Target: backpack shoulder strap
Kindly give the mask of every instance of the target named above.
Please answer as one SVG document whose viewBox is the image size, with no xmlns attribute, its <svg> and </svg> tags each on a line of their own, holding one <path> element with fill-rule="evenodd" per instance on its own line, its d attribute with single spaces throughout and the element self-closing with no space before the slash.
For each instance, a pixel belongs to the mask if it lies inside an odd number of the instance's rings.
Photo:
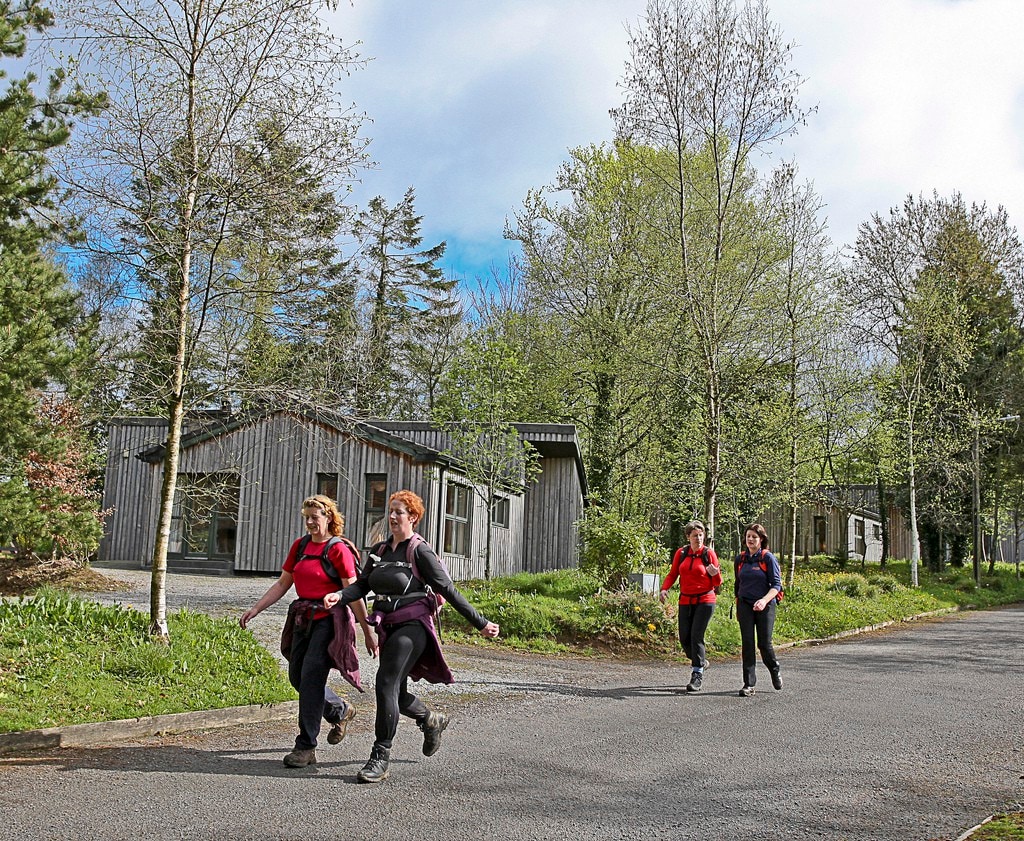
<svg viewBox="0 0 1024 841">
<path fill-rule="evenodd" d="M 361 562 L 361 555 L 359 550 L 356 546 L 353 541 L 343 536 L 338 539 L 349 549 L 353 556 L 355 562 L 356 572 L 360 572 L 362 567 Z"/>
<path fill-rule="evenodd" d="M 406 559 L 412 570 L 414 576 L 421 581 L 423 580 L 419 573 L 416 563 L 416 550 L 419 544 L 424 542 L 424 538 L 417 532 L 414 531 L 407 544 L 406 555 Z"/>
<path fill-rule="evenodd" d="M 297 559 L 303 557 L 311 540 L 311 536 L 308 533 L 300 538 L 297 550 Z"/>
<path fill-rule="evenodd" d="M 335 545 L 343 543 L 343 537 L 332 536 L 326 543 L 320 556 L 320 560 L 321 566 L 326 575 L 332 580 L 340 583 L 341 579 L 340 575 L 337 569 L 330 560 L 329 555 L 331 548 Z"/>
</svg>

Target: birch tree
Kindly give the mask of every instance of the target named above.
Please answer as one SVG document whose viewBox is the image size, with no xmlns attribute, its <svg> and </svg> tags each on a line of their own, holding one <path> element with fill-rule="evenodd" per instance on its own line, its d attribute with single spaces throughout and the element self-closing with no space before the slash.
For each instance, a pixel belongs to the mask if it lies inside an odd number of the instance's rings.
<svg viewBox="0 0 1024 841">
<path fill-rule="evenodd" d="M 211 307 L 224 296 L 238 293 L 237 244 L 248 236 L 256 192 L 288 190 L 280 177 L 268 182 L 253 163 L 261 125 L 277 124 L 295 147 L 303 150 L 302 171 L 341 188 L 361 161 L 363 144 L 357 137 L 361 116 L 340 105 L 338 85 L 357 62 L 356 55 L 327 33 L 320 20 L 321 0 L 84 0 L 63 9 L 68 28 L 64 49 L 77 49 L 83 83 L 106 90 L 111 103 L 102 120 L 91 123 L 65 162 L 63 176 L 76 195 L 91 249 L 114 254 L 137 273 L 137 289 L 160 322 L 161 338 L 154 402 L 166 407 L 168 429 L 156 538 L 152 556 L 151 634 L 167 638 L 165 579 L 168 545 L 185 410 L 206 397 L 194 387 L 196 368 Z"/>
<path fill-rule="evenodd" d="M 583 433 L 589 487 L 594 501 L 627 517 L 634 515 L 638 500 L 632 486 L 644 483 L 645 447 L 650 439 L 650 417 L 656 401 L 665 329 L 656 297 L 650 294 L 651 278 L 659 272 L 659 256 L 644 220 L 658 214 L 660 195 L 646 175 L 654 150 L 619 144 L 613 148 L 591 146 L 574 149 L 551 186 L 530 192 L 507 235 L 522 242 L 526 268 L 524 279 L 536 316 L 546 319 L 558 342 L 545 350 L 556 353 L 563 373 L 559 390 Z"/>
<path fill-rule="evenodd" d="M 650 0 L 642 23 L 630 32 L 630 57 L 623 80 L 624 103 L 613 114 L 619 138 L 663 150 L 671 156 L 671 165 L 651 171 L 672 199 L 670 215 L 656 221 L 672 266 L 660 281 L 662 298 L 682 302 L 674 328 L 693 331 L 705 416 L 703 514 L 713 540 L 723 437 L 723 410 L 730 397 L 730 364 L 743 357 L 746 338 L 760 342 L 757 292 L 780 257 L 772 237 L 761 235 L 765 220 L 751 201 L 754 157 L 795 130 L 805 115 L 795 102 L 801 79 L 791 68 L 792 49 L 769 19 L 764 2 L 737 3 L 732 0 Z"/>
</svg>

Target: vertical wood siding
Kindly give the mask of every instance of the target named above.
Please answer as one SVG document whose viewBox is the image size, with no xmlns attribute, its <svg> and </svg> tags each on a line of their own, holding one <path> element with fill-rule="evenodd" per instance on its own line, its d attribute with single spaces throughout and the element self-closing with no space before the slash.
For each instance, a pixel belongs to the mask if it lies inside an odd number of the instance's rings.
<svg viewBox="0 0 1024 841">
<path fill-rule="evenodd" d="M 149 562 L 154 544 L 162 471 L 156 466 L 142 462 L 135 455 L 150 446 L 162 443 L 166 438 L 167 422 L 150 418 L 130 418 L 107 426 L 108 445 L 104 484 L 103 509 L 114 509 L 104 524 L 104 534 L 98 550 L 98 557 L 103 560 L 142 566 Z"/>
<path fill-rule="evenodd" d="M 537 482 L 529 488 L 524 516 L 523 571 L 536 572 L 573 567 L 578 564 L 578 539 L 576 525 L 583 513 L 583 500 L 573 459 L 546 457 L 541 460 L 542 472 Z"/>
<path fill-rule="evenodd" d="M 187 447 L 181 455 L 180 472 L 186 474 L 224 473 L 236 478 L 240 489 L 234 570 L 239 572 L 278 573 L 293 541 L 305 532 L 300 510 L 302 500 L 316 491 L 318 473 L 337 476 L 339 507 L 346 519 L 345 534 L 363 549 L 369 547 L 365 492 L 366 474 L 385 474 L 388 494 L 406 487 L 422 497 L 427 511 L 418 531 L 439 551 L 441 547 L 447 481 L 465 481 L 456 469 L 439 463 L 418 461 L 407 453 L 353 436 L 350 432 L 281 411 L 248 426 L 227 431 Z M 496 576 L 574 566 L 577 562 L 575 523 L 583 510 L 582 488 L 574 459 L 543 457 L 541 479 L 527 488 L 526 495 L 511 495 L 509 528 L 492 527 L 492 573 Z M 141 450 L 165 440 L 166 423 L 152 419 L 120 419 L 110 424 L 104 506 L 117 508 L 109 519 L 99 554 L 102 559 L 148 562 L 153 546 L 163 465 L 145 463 L 134 457 Z M 485 503 L 474 493 L 471 521 L 471 554 L 466 558 L 445 554 L 444 559 L 454 580 L 483 577 L 486 521 Z M 425 424 L 388 424 L 386 431 L 438 451 L 445 446 L 443 434 Z M 556 427 L 550 438 L 564 444 L 568 428 L 572 442 L 576 436 L 571 427 Z"/>
</svg>

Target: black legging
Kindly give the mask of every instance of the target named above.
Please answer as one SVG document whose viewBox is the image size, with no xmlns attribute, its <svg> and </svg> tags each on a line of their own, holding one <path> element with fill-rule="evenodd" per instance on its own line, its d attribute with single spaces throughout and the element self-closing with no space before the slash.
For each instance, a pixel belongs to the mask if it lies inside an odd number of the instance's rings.
<svg viewBox="0 0 1024 841">
<path fill-rule="evenodd" d="M 764 665 L 773 673 L 780 667 L 774 651 L 772 639 L 776 610 L 776 603 L 773 599 L 762 611 L 754 611 L 753 605 L 743 599 L 739 599 L 735 610 L 741 633 L 743 674 L 744 685 L 751 686 L 756 685 L 756 656 L 759 649 Z"/>
<path fill-rule="evenodd" d="M 708 625 L 711 619 L 715 607 L 714 603 L 699 603 L 697 604 L 680 604 L 678 608 L 678 623 L 680 644 L 684 652 L 690 659 L 694 668 L 703 668 L 706 660 L 705 638 Z"/>
<path fill-rule="evenodd" d="M 378 654 L 380 659 L 375 686 L 376 704 L 375 745 L 390 750 L 396 733 L 400 713 L 422 722 L 429 712 L 426 705 L 408 691 L 408 675 L 425 650 L 430 631 L 418 620 L 388 628 L 385 641 Z"/>
</svg>

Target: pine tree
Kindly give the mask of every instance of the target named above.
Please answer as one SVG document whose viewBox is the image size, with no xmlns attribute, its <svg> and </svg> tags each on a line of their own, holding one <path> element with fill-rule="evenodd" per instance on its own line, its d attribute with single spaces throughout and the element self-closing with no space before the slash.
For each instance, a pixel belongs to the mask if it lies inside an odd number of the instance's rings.
<svg viewBox="0 0 1024 841">
<path fill-rule="evenodd" d="M 85 539 L 79 555 L 95 547 L 95 502 L 89 512 L 89 487 L 42 480 L 59 474 L 89 448 L 79 427 L 62 423 L 63 413 L 45 408 L 57 405 L 50 397 L 44 405 L 45 390 L 63 386 L 67 392 L 75 355 L 75 338 L 71 333 L 79 318 L 76 302 L 63 274 L 43 252 L 56 229 L 52 176 L 48 173 L 49 151 L 68 141 L 71 115 L 101 105 L 101 98 L 89 99 L 77 91 L 62 95 L 63 73 L 55 72 L 44 99 L 35 94 L 36 77 L 30 74 L 9 84 L 0 101 L 0 544 L 12 544 L 21 556 L 61 554 L 55 539 L 60 528 L 75 530 L 76 519 L 59 525 L 55 518 L 37 514 L 62 508 L 84 511 Z M 31 32 L 40 32 L 53 22 L 51 12 L 33 0 L 17 7 L 0 2 L 0 54 L 6 59 L 23 57 Z"/>
<path fill-rule="evenodd" d="M 421 216 L 414 214 L 415 192 L 410 187 L 400 202 L 391 208 L 380 195 L 370 201 L 367 209 L 359 214 L 353 230 L 361 245 L 360 253 L 352 260 L 359 268 L 368 287 L 370 315 L 364 338 L 365 365 L 356 388 L 356 411 L 363 416 L 387 417 L 399 410 L 409 367 L 409 349 L 417 332 L 435 315 L 442 318 L 450 316 L 450 308 L 445 305 L 457 281 L 446 278 L 436 263 L 445 254 L 446 242 L 422 249 Z"/>
</svg>

